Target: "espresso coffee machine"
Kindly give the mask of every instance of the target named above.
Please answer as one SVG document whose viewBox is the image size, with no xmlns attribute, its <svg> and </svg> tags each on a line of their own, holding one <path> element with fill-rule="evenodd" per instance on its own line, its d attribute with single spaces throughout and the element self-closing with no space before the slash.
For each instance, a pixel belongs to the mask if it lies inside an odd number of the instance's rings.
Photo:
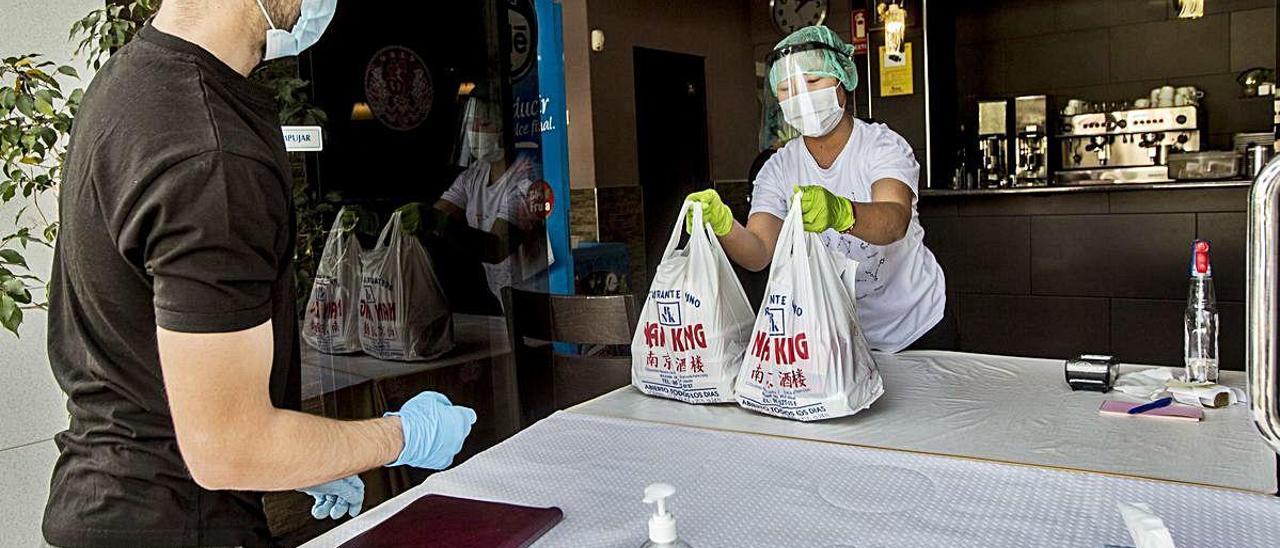
<svg viewBox="0 0 1280 548">
<path fill-rule="evenodd" d="M 1061 168 L 1054 173 L 1057 184 L 1067 185 L 1084 184 L 1170 181 L 1166 158 L 1170 152 L 1191 152 L 1200 150 L 1200 133 L 1198 112 L 1196 106 L 1180 106 L 1098 112 L 1064 117 L 1058 141 L 1061 157 Z"/>
<path fill-rule="evenodd" d="M 1049 115 L 1052 111 L 1049 107 L 1048 97 L 1044 95 L 1015 97 L 1015 137 L 1014 141 L 1015 157 L 1014 186 L 1048 186 L 1050 179 L 1050 147 L 1049 142 L 1050 126 Z"/>
<path fill-rule="evenodd" d="M 1010 104 L 1008 100 L 987 100 L 978 102 L 978 129 L 977 134 L 979 155 L 977 184 L 979 188 L 997 188 L 1010 186 L 1012 179 L 1010 144 L 1010 130 L 1012 126 Z"/>
</svg>

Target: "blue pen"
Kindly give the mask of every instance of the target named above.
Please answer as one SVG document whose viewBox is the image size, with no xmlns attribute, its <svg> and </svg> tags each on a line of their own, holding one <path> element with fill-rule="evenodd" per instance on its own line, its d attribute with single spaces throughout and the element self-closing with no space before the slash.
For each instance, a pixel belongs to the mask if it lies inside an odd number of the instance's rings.
<svg viewBox="0 0 1280 548">
<path fill-rule="evenodd" d="M 1162 408 L 1170 405 L 1173 401 L 1173 397 L 1165 397 L 1130 409 L 1127 413 L 1131 415 L 1139 414 L 1156 409 Z"/>
</svg>

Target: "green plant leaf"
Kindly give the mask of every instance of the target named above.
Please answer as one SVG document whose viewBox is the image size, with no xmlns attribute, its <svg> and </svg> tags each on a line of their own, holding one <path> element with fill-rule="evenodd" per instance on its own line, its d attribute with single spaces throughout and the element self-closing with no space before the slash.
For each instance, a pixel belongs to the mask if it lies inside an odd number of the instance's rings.
<svg viewBox="0 0 1280 548">
<path fill-rule="evenodd" d="M 6 293 L 0 293 L 0 324 L 6 329 L 12 332 L 16 335 L 18 326 L 21 320 L 20 315 L 15 321 L 14 317 L 19 311 L 16 301 Z"/>
<path fill-rule="evenodd" d="M 17 265 L 26 268 L 27 264 L 24 257 L 15 250 L 9 249 L 0 249 L 0 261 L 9 264 Z"/>
<path fill-rule="evenodd" d="M 29 118 L 35 118 L 35 106 L 32 97 L 28 95 L 18 95 L 16 99 L 16 107 L 21 113 Z"/>
<path fill-rule="evenodd" d="M 78 72 L 73 67 L 69 66 L 61 66 L 56 70 L 61 74 L 72 77 L 78 79 L 80 78 Z"/>
<path fill-rule="evenodd" d="M 14 89 L 6 86 L 7 87 L 0 88 L 0 111 L 7 112 L 11 111 L 16 105 L 16 93 Z"/>
<path fill-rule="evenodd" d="M 12 308 L 12 311 L 8 318 L 0 322 L 3 323 L 3 327 L 9 330 L 16 336 L 18 336 L 18 329 L 21 325 L 23 321 L 23 313 L 21 309 L 14 304 Z M 0 301 L 7 297 L 7 295 L 0 295 Z"/>
<path fill-rule="evenodd" d="M 54 109 L 50 101 L 38 96 L 36 97 L 35 103 L 35 107 L 38 112 L 47 116 L 52 116 L 54 113 Z"/>
<path fill-rule="evenodd" d="M 30 293 L 21 279 L 15 278 L 11 278 L 0 284 L 0 289 L 14 301 L 19 304 L 30 304 L 32 300 Z"/>
</svg>

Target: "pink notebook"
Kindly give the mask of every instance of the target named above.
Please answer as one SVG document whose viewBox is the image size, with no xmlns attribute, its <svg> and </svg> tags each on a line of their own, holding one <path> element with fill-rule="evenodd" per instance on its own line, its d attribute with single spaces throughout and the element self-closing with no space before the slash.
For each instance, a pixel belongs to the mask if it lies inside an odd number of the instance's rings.
<svg viewBox="0 0 1280 548">
<path fill-rule="evenodd" d="M 1144 404 L 1110 400 L 1103 402 L 1099 410 L 1101 414 L 1127 417 L 1148 418 L 1156 418 L 1187 421 L 1200 421 L 1203 417 L 1203 409 L 1197 407 L 1175 403 L 1165 407 L 1152 410 L 1136 415 L 1129 415 L 1128 410 Z"/>
</svg>

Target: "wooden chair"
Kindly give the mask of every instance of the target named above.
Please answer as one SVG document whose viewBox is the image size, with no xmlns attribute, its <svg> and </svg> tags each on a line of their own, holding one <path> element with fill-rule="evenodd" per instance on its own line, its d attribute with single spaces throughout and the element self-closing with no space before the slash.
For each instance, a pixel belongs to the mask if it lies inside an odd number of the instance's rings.
<svg viewBox="0 0 1280 548">
<path fill-rule="evenodd" d="M 503 300 L 514 357 L 523 426 L 527 426 L 553 413 L 630 383 L 630 356 L 601 356 L 566 354 L 556 351 L 554 343 L 567 343 L 577 345 L 629 345 L 637 323 L 638 314 L 632 296 L 572 296 L 523 291 L 508 287 L 503 289 Z"/>
</svg>

